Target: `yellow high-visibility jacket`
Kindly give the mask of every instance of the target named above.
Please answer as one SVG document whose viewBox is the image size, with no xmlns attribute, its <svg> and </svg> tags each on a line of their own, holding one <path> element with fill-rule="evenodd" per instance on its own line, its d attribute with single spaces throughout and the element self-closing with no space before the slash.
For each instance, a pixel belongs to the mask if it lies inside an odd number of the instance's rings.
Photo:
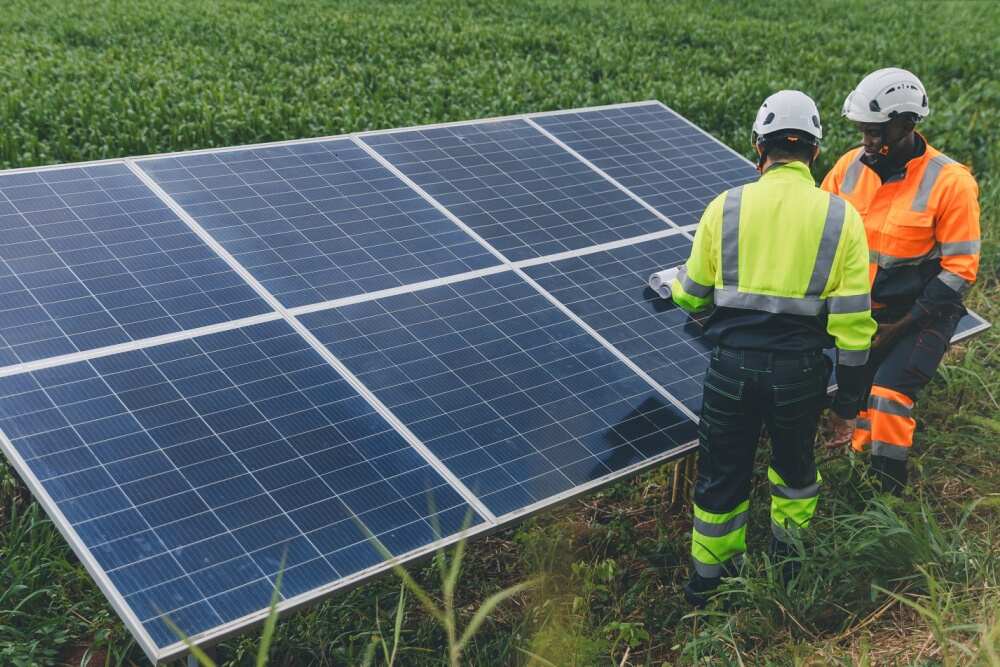
<svg viewBox="0 0 1000 667">
<path fill-rule="evenodd" d="M 673 300 L 690 313 L 704 310 L 713 303 L 719 307 L 760 310 L 775 313 L 827 317 L 827 333 L 834 339 L 841 366 L 860 366 L 867 362 L 871 339 L 877 327 L 870 311 L 868 252 L 864 226 L 858 212 L 845 200 L 817 188 L 808 167 L 800 161 L 771 167 L 757 182 L 723 192 L 707 206 L 696 233 L 691 255 L 671 285 Z"/>
</svg>

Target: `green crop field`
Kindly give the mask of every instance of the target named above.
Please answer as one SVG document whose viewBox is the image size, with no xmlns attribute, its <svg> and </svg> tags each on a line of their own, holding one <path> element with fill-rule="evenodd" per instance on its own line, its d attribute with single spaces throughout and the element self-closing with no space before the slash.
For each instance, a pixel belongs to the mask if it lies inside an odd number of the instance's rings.
<svg viewBox="0 0 1000 667">
<path fill-rule="evenodd" d="M 921 128 L 932 143 L 974 169 L 981 188 L 984 252 L 980 281 L 966 303 L 994 322 L 1000 321 L 997 232 L 1000 209 L 1000 3 L 837 3 L 481 2 L 388 2 L 136 0 L 128 2 L 7 0 L 0 12 L 0 167 L 7 168 L 220 146 L 657 98 L 747 155 L 749 128 L 759 102 L 778 88 L 799 88 L 816 98 L 828 132 L 815 173 L 818 178 L 858 137 L 838 114 L 845 95 L 866 72 L 891 65 L 913 69 L 928 87 L 932 114 Z M 691 614 L 679 592 L 686 573 L 690 523 L 687 504 L 670 505 L 674 469 L 655 470 L 467 546 L 454 604 L 461 627 L 495 591 L 531 579 L 534 585 L 496 607 L 464 650 L 464 665 L 1000 665 L 1000 330 L 956 346 L 921 401 L 912 488 L 902 502 L 875 496 L 861 475 L 863 463 L 841 454 L 823 453 L 820 514 L 806 538 L 805 574 L 789 589 L 776 580 L 762 553 L 768 534 L 766 483 L 755 486 L 747 574 L 726 584 L 727 606 Z M 146 660 L 61 537 L 4 461 L 0 466 L 0 665 L 144 664 Z M 446 665 L 447 633 L 410 593 L 399 607 L 400 581 L 389 574 L 279 623 L 271 649 L 271 665 L 387 664 L 396 644 L 396 665 Z M 222 644 L 216 659 L 234 665 L 252 664 L 260 635 L 255 631 Z M 430 561 L 409 569 L 435 600 L 443 597 L 436 567 Z"/>
</svg>

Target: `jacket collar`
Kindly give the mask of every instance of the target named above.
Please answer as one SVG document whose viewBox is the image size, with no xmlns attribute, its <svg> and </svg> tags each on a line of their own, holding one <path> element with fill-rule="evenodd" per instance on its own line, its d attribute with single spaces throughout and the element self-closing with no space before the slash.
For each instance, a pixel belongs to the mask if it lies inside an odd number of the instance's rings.
<svg viewBox="0 0 1000 667">
<path fill-rule="evenodd" d="M 790 161 L 792 162 L 774 164 L 765 171 L 759 179 L 791 181 L 800 180 L 815 186 L 815 181 L 809 167 L 804 163 L 800 161 Z"/>
</svg>

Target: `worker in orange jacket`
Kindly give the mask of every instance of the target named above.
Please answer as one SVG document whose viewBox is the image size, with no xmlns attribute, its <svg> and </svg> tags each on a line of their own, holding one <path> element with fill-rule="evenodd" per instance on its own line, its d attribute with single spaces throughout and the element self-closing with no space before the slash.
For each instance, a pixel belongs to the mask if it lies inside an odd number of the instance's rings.
<svg viewBox="0 0 1000 667">
<path fill-rule="evenodd" d="M 845 101 L 842 114 L 855 123 L 862 136 L 862 145 L 843 155 L 823 181 L 822 188 L 849 201 L 863 216 L 870 254 L 869 263 L 873 315 L 879 325 L 866 368 L 869 395 L 862 399 L 856 421 L 837 424 L 844 440 L 850 435 L 854 451 L 872 450 L 871 467 L 885 489 L 899 494 L 906 484 L 906 461 L 912 445 L 915 423 L 912 412 L 919 393 L 934 374 L 965 311 L 961 299 L 977 279 L 980 248 L 978 186 L 969 169 L 932 147 L 914 126 L 929 114 L 928 97 L 919 78 L 904 69 L 886 68 L 867 75 Z"/>
</svg>

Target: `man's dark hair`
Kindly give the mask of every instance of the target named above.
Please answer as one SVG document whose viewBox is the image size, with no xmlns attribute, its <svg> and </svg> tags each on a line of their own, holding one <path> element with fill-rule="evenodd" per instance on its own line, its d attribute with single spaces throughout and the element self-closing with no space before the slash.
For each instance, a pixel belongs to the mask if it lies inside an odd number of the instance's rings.
<svg viewBox="0 0 1000 667">
<path fill-rule="evenodd" d="M 809 164 L 813 157 L 814 145 L 810 143 L 806 143 L 801 141 L 797 142 L 780 141 L 768 145 L 767 150 L 768 157 L 774 161 L 784 161 L 799 160 Z"/>
<path fill-rule="evenodd" d="M 797 160 L 810 164 L 813 158 L 813 153 L 815 146 L 815 140 L 810 137 L 796 133 L 790 133 L 785 135 L 765 137 L 764 148 L 768 157 L 774 161 L 782 162 L 786 161 Z"/>
</svg>

